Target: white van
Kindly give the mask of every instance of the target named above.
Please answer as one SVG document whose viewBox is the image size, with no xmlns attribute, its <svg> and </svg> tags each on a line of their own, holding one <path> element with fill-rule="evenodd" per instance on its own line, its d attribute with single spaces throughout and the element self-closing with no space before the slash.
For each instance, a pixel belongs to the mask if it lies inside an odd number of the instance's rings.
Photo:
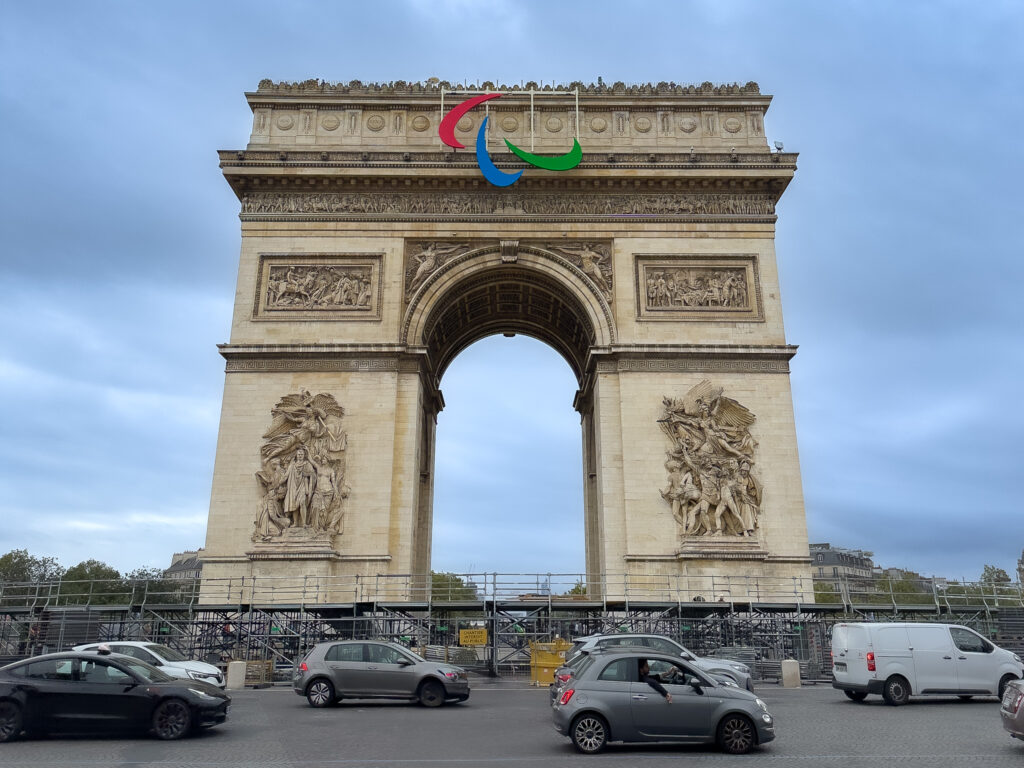
<svg viewBox="0 0 1024 768">
<path fill-rule="evenodd" d="M 1024 667 L 1018 655 L 996 646 L 972 630 L 962 626 L 931 623 L 839 623 L 832 629 L 833 687 L 842 690 L 853 701 L 862 701 L 869 694 L 880 694 L 890 706 L 907 703 L 910 695 L 927 694 L 957 695 L 964 699 L 977 695 L 1002 695 L 1009 680 L 1024 678 Z"/>
</svg>

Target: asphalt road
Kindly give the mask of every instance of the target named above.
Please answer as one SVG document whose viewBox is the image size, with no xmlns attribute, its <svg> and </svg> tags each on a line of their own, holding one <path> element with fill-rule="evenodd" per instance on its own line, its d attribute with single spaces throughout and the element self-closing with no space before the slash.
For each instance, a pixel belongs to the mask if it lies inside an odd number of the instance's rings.
<svg viewBox="0 0 1024 768">
<path fill-rule="evenodd" d="M 890 708 L 874 697 L 862 704 L 850 703 L 839 691 L 820 685 L 793 690 L 764 685 L 758 692 L 777 719 L 778 739 L 745 757 L 725 756 L 713 747 L 613 746 L 599 756 L 581 756 L 551 727 L 547 691 L 518 683 L 475 681 L 472 697 L 467 703 L 430 710 L 408 703 L 346 702 L 334 708 L 314 710 L 287 688 L 236 691 L 228 723 L 179 742 L 161 742 L 147 737 L 54 737 L 0 744 L 0 765 L 9 768 L 155 766 L 162 768 L 436 768 L 443 766 L 494 768 L 557 766 L 679 766 L 679 761 L 725 767 L 757 764 L 854 768 L 975 766 L 1023 768 L 1024 742 L 1011 739 L 1001 726 L 995 698 L 961 702 L 956 699 L 917 699 L 904 708 Z"/>
</svg>

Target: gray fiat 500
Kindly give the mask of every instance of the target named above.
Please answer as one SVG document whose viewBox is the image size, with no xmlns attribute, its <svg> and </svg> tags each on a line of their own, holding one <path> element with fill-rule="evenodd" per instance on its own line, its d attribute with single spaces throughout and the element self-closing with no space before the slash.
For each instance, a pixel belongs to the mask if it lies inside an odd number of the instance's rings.
<svg viewBox="0 0 1024 768">
<path fill-rule="evenodd" d="M 774 720 L 764 701 L 744 689 L 719 684 L 703 671 L 673 655 L 624 652 L 590 655 L 580 662 L 552 708 L 553 726 L 562 734 L 570 738 L 578 751 L 585 753 L 599 753 L 609 741 L 637 742 L 717 743 L 727 753 L 742 754 L 775 738 Z M 647 680 L 652 679 L 671 697 L 671 703 Z M 642 664 L 645 660 L 650 667 L 647 679 L 642 676 Z"/>
<path fill-rule="evenodd" d="M 344 698 L 393 698 L 417 701 L 427 707 L 437 707 L 448 701 L 466 701 L 470 696 L 470 687 L 465 670 L 455 666 L 426 660 L 409 650 L 393 643 L 370 641 L 340 641 L 321 643 L 315 646 L 295 669 L 292 682 L 295 694 L 305 696 L 312 707 L 326 707 Z"/>
</svg>

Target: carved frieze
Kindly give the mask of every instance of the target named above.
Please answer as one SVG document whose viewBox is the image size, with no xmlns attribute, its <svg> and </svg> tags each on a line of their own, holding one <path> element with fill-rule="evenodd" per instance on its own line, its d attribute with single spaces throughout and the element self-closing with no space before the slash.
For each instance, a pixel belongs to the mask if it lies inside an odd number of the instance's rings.
<svg viewBox="0 0 1024 768">
<path fill-rule="evenodd" d="M 762 487 L 753 470 L 758 445 L 749 432 L 756 418 L 746 407 L 722 394 L 723 390 L 704 379 L 680 399 L 663 398 L 664 409 L 659 423 L 672 444 L 665 463 L 669 484 L 661 493 L 679 526 L 680 538 L 684 544 L 699 536 L 709 541 L 757 537 L 762 506 Z"/>
<path fill-rule="evenodd" d="M 338 255 L 334 254 L 286 255 L 264 254 L 260 258 L 253 318 L 260 320 L 379 320 L 381 313 L 381 280 L 382 256 L 378 254 Z"/>
<path fill-rule="evenodd" d="M 566 192 L 552 193 L 522 193 L 475 190 L 471 191 L 391 192 L 255 192 L 242 197 L 241 213 L 244 218 L 259 218 L 264 216 L 367 217 L 393 217 L 397 218 L 486 216 L 507 217 L 554 217 L 577 216 L 600 217 L 654 217 L 685 218 L 707 216 L 760 217 L 774 215 L 774 198 L 768 194 L 667 193 L 663 194 L 591 193 Z"/>
<path fill-rule="evenodd" d="M 613 272 L 610 241 L 591 241 L 579 242 L 562 240 L 556 241 L 501 241 L 493 244 L 501 253 L 503 262 L 512 263 L 517 262 L 519 246 L 530 246 L 550 252 L 570 263 L 586 276 L 607 301 L 612 301 Z M 408 303 L 416 292 L 431 276 L 451 261 L 470 251 L 488 247 L 486 242 L 467 242 L 410 240 L 406 242 L 404 269 L 404 298 Z"/>
<path fill-rule="evenodd" d="M 637 317 L 641 320 L 733 320 L 756 321 L 764 320 L 756 254 L 667 254 L 667 255 L 636 255 L 636 291 Z"/>
<path fill-rule="evenodd" d="M 307 389 L 295 394 L 284 395 L 272 410 L 273 422 L 263 437 L 264 442 L 260 449 L 261 469 L 255 475 L 260 488 L 261 496 L 251 537 L 254 542 L 278 542 L 285 544 L 301 541 L 328 540 L 344 531 L 344 501 L 351 489 L 345 483 L 347 435 L 340 424 L 345 411 L 331 394 L 323 393 L 312 395 Z"/>
<path fill-rule="evenodd" d="M 470 250 L 469 242 L 454 243 L 435 241 L 406 241 L 404 292 L 405 301 L 408 301 L 427 279 L 444 265 L 446 261 Z"/>
</svg>

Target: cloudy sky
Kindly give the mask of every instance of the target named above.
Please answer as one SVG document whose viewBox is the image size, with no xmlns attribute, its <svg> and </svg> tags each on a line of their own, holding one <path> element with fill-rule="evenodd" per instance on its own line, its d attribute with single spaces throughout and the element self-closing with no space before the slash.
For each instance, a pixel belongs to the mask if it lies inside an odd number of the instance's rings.
<svg viewBox="0 0 1024 768">
<path fill-rule="evenodd" d="M 172 552 L 203 545 L 223 381 L 223 363 L 214 345 L 228 340 L 239 245 L 238 202 L 220 175 L 215 150 L 243 148 L 252 125 L 243 94 L 261 80 L 465 80 L 757 82 L 775 98 L 766 123 L 768 136 L 800 154 L 799 171 L 779 207 L 777 242 L 788 341 L 800 345 L 792 376 L 810 540 L 874 550 L 877 562 L 953 577 L 977 578 L 986 562 L 1012 571 L 1024 545 L 1024 510 L 1021 503 L 1024 250 L 1021 245 L 1024 108 L 1024 6 L 1015 2 L 508 2 L 419 0 L 367 3 L 53 2 L 0 2 L 0 249 L 4 290 L 0 308 L 0 553 L 20 547 L 69 565 L 94 557 L 123 570 L 168 564 Z M 441 382 L 449 406 L 439 417 L 433 567 L 457 571 L 577 572 L 583 568 L 581 446 L 571 370 L 549 347 L 519 336 L 481 341 L 458 357 Z"/>
</svg>

